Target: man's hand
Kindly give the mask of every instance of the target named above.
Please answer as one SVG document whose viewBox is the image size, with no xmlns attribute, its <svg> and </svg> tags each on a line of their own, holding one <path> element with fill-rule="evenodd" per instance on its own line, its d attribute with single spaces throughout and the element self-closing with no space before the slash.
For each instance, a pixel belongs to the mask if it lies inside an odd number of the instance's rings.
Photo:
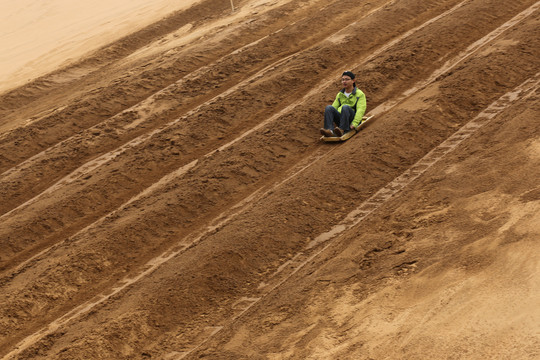
<svg viewBox="0 0 540 360">
<path fill-rule="evenodd" d="M 352 125 L 350 125 L 350 129 L 353 130 L 356 128 Z"/>
</svg>

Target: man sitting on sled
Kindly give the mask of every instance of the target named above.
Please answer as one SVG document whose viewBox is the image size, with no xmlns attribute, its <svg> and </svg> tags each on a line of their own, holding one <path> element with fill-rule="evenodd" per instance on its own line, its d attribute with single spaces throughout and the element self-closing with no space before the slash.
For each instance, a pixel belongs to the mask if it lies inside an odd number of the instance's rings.
<svg viewBox="0 0 540 360">
<path fill-rule="evenodd" d="M 326 137 L 340 137 L 349 131 L 354 129 L 362 123 L 363 116 L 366 110 L 366 101 L 365 94 L 356 87 L 355 76 L 351 71 L 345 71 L 342 75 L 341 80 L 343 88 L 337 95 L 332 105 L 326 105 L 324 117 L 324 128 L 320 129 L 321 134 Z"/>
</svg>

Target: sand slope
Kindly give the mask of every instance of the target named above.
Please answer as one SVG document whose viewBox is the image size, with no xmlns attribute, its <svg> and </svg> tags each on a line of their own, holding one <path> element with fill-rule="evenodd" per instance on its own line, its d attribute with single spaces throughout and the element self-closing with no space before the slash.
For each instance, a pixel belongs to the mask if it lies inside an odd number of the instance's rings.
<svg viewBox="0 0 540 360">
<path fill-rule="evenodd" d="M 198 0 L 185 0 L 181 1 L 163 0 L 149 2 L 140 0 L 122 1 L 99 0 L 90 2 L 66 0 L 39 2 L 28 0 L 13 1 L 3 0 L 0 4 L 0 13 L 2 17 L 0 24 L 0 43 L 2 50 L 0 61 L 0 92 L 6 91 L 54 70 L 60 66 L 76 60 L 85 54 L 89 53 L 106 44 L 147 26 L 172 12 L 192 6 Z"/>
<path fill-rule="evenodd" d="M 500 6 L 498 0 L 396 1 L 346 2 L 347 12 L 335 12 L 344 1 L 248 0 L 234 2 L 238 10 L 231 14 L 230 0 L 196 2 L 115 42 L 103 35 L 104 47 L 0 95 L 0 355 L 7 359 L 197 359 L 533 359 L 540 356 L 540 246 L 540 129 L 539 116 L 540 2 L 521 0 Z M 342 145 L 321 142 L 318 134 L 324 107 L 334 99 L 343 69 L 355 71 L 375 121 Z"/>
</svg>

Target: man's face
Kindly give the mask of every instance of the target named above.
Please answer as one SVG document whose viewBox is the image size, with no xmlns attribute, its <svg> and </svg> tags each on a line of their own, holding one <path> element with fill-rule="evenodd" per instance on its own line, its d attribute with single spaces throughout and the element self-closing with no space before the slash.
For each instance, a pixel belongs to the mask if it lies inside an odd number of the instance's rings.
<svg viewBox="0 0 540 360">
<path fill-rule="evenodd" d="M 349 77 L 350 76 L 345 75 L 343 76 L 342 76 L 341 80 L 343 87 L 348 88 L 352 87 L 354 82 L 354 80 Z"/>
</svg>

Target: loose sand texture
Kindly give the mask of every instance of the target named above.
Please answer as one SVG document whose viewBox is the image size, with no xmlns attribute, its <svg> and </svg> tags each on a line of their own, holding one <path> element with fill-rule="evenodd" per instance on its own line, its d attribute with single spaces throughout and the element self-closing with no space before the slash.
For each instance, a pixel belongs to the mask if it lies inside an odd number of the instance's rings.
<svg viewBox="0 0 540 360">
<path fill-rule="evenodd" d="M 13 16 L 0 26 L 7 51 L 2 56 L 0 111 L 0 359 L 540 359 L 540 1 L 520 0 L 502 3 L 497 0 L 234 0 L 234 13 L 229 0 L 194 1 L 98 1 L 76 7 L 72 1 L 0 3 L 0 14 Z M 334 100 L 343 70 L 352 70 L 367 98 L 370 123 L 345 143 L 325 143 L 319 139 L 324 107 Z"/>
</svg>

